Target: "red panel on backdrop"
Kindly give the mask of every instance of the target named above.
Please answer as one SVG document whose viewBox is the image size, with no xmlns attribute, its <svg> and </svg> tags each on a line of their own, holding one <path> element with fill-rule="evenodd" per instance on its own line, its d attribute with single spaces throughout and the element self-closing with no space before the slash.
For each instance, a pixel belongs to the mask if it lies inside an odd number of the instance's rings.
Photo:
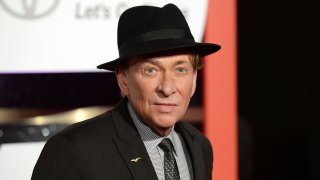
<svg viewBox="0 0 320 180">
<path fill-rule="evenodd" d="M 204 131 L 212 143 L 214 151 L 214 159 L 213 180 L 234 180 L 238 179 L 238 164 L 237 133 L 237 112 L 236 89 L 236 58 L 237 54 L 236 45 L 236 0 L 209 0 L 208 5 L 208 15 L 207 24 L 204 41 L 217 43 L 221 45 L 222 49 L 217 53 L 205 58 L 204 73 L 204 102 Z"/>
</svg>

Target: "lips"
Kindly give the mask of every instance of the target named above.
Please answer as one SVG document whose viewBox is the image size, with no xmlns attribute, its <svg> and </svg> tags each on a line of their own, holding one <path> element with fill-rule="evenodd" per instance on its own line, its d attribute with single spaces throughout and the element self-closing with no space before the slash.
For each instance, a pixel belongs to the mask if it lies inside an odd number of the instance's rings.
<svg viewBox="0 0 320 180">
<path fill-rule="evenodd" d="M 177 106 L 177 104 L 169 103 L 155 103 L 155 105 L 158 111 L 162 112 L 163 113 L 169 113 L 174 111 Z"/>
</svg>

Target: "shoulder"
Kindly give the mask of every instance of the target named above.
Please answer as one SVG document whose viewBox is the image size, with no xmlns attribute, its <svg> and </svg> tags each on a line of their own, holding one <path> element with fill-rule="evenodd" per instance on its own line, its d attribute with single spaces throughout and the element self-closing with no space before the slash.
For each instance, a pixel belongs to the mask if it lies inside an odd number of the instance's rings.
<svg viewBox="0 0 320 180">
<path fill-rule="evenodd" d="M 108 130 L 109 133 L 113 126 L 111 111 L 109 111 L 89 119 L 73 124 L 67 127 L 59 133 L 60 135 L 67 136 L 78 136 L 82 134 L 89 135 L 97 133 L 100 129 L 104 129 Z"/>
<path fill-rule="evenodd" d="M 103 114 L 93 118 L 71 125 L 55 135 L 48 140 L 45 145 L 34 168 L 33 172 L 32 179 L 89 179 L 90 174 L 88 170 L 95 166 L 91 166 L 92 162 L 96 162 L 95 157 L 96 155 L 107 154 L 115 148 L 102 148 L 106 146 L 110 147 L 112 136 L 112 120 L 109 112 Z"/>
<path fill-rule="evenodd" d="M 54 150 L 56 151 L 63 152 L 71 151 L 73 152 L 84 151 L 89 150 L 90 147 L 94 147 L 100 144 L 108 144 L 112 143 L 112 138 L 114 135 L 114 127 L 111 112 L 107 112 L 87 120 L 86 120 L 70 125 L 61 131 L 51 137 L 45 144 L 43 151 L 46 152 L 50 152 Z"/>
<path fill-rule="evenodd" d="M 66 141 L 68 141 L 75 146 L 80 146 L 79 149 L 82 146 L 88 146 L 99 142 L 100 141 L 104 141 L 109 142 L 105 140 L 109 139 L 110 141 L 113 136 L 114 132 L 114 128 L 113 119 L 110 111 L 102 114 L 87 120 L 82 121 L 71 125 L 67 127 L 52 137 L 49 141 L 49 143 L 51 139 L 63 139 Z"/>
</svg>

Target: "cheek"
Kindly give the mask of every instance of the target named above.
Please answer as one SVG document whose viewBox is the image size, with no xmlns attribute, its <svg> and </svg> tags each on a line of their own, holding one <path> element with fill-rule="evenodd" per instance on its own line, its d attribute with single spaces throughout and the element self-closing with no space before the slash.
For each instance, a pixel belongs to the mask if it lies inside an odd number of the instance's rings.
<svg viewBox="0 0 320 180">
<path fill-rule="evenodd" d="M 129 91 L 128 95 L 133 99 L 131 100 L 145 101 L 147 100 L 150 95 L 151 97 L 152 91 L 152 84 L 150 82 L 133 79 L 129 82 L 128 83 Z"/>
<path fill-rule="evenodd" d="M 191 98 L 195 90 L 195 87 L 193 82 L 192 81 L 188 81 L 184 83 L 182 83 L 179 85 L 180 93 L 183 96 L 184 100 L 187 100 Z"/>
</svg>

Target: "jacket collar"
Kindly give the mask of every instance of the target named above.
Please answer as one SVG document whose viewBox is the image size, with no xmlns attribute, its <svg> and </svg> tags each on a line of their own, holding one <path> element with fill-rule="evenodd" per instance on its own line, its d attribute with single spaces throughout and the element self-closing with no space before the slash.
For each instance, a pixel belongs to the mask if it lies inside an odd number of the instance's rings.
<svg viewBox="0 0 320 180">
<path fill-rule="evenodd" d="M 113 140 L 117 147 L 123 159 L 127 165 L 134 179 L 144 179 L 157 180 L 157 176 L 145 147 L 132 121 L 129 113 L 127 107 L 127 100 L 123 99 L 120 103 L 112 112 L 113 120 L 117 136 L 113 138 Z"/>
<path fill-rule="evenodd" d="M 187 147 L 188 152 L 191 158 L 193 169 L 194 179 L 197 180 L 201 180 L 206 179 L 206 174 L 204 164 L 203 154 L 200 147 L 202 146 L 198 143 L 197 135 L 194 133 L 194 129 L 191 128 L 189 124 L 181 122 L 178 122 L 175 127 L 178 132 L 180 132 Z"/>
</svg>

